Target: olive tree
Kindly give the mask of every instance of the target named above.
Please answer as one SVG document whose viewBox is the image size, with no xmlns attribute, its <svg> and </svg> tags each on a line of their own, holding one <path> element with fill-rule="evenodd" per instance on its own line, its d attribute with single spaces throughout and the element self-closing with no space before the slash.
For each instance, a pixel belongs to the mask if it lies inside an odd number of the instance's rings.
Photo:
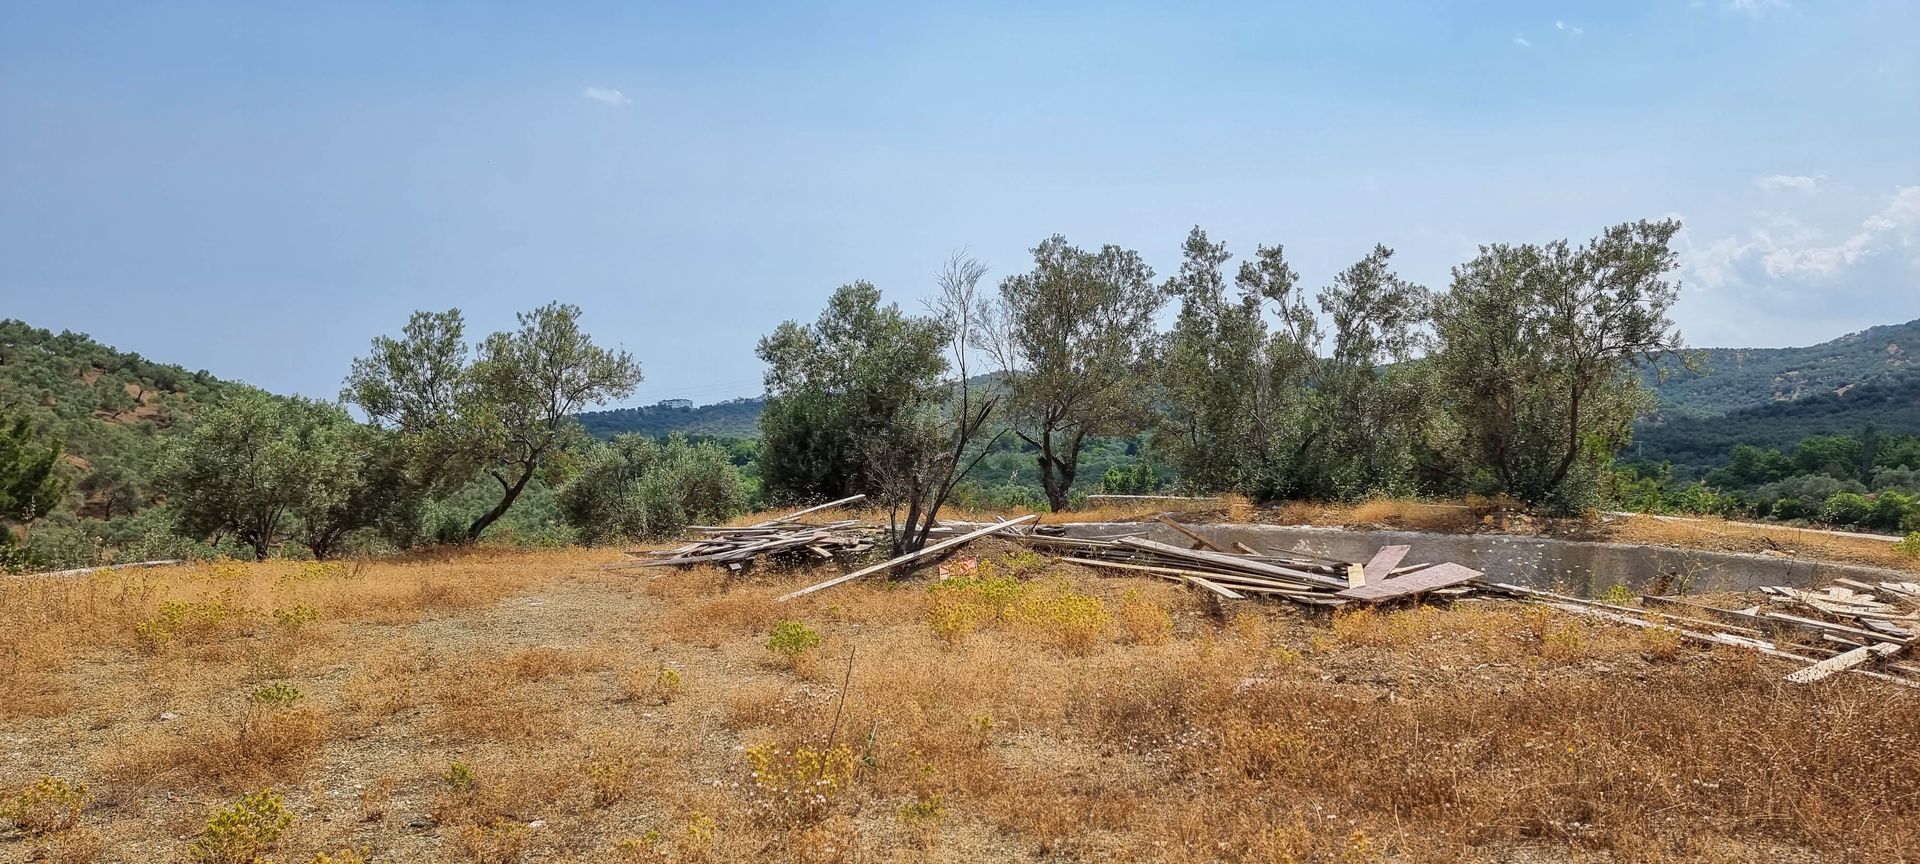
<svg viewBox="0 0 1920 864">
<path fill-rule="evenodd" d="M 1670 245 L 1681 224 L 1673 220 L 1614 225 L 1582 246 L 1562 240 L 1542 245 L 1484 245 L 1474 259 L 1453 269 L 1452 289 L 1436 306 L 1436 393 L 1444 394 L 1458 435 L 1456 459 L 1470 484 L 1533 504 L 1571 511 L 1590 503 L 1612 455 L 1630 439 L 1632 420 L 1648 402 L 1637 372 L 1641 365 L 1682 347 L 1681 338 L 1668 316 L 1679 286 L 1667 278 L 1678 264 Z"/>
<path fill-rule="evenodd" d="M 1196 226 L 1184 242 L 1182 267 L 1161 289 L 1181 304 L 1174 328 L 1163 340 L 1157 358 L 1161 398 L 1166 408 L 1154 438 L 1157 447 L 1167 452 L 1184 483 L 1193 491 L 1242 491 L 1262 500 L 1297 493 L 1324 431 L 1315 407 L 1323 365 L 1318 353 L 1320 338 L 1317 322 L 1279 245 L 1257 247 L 1254 259 L 1241 263 L 1230 294 L 1223 269 L 1231 257 L 1224 244 L 1214 243 Z"/>
<path fill-rule="evenodd" d="M 191 431 L 170 444 L 160 463 L 159 480 L 183 532 L 199 538 L 229 533 L 263 559 L 296 534 L 306 517 L 342 505 L 361 483 L 362 454 L 354 445 L 358 425 L 337 405 L 297 398 L 280 399 L 260 392 L 248 392 L 226 400 L 205 412 Z M 322 557 L 331 547 L 324 545 L 314 551 Z"/>
<path fill-rule="evenodd" d="M 878 492 L 878 484 L 867 467 L 870 441 L 897 435 L 905 418 L 938 395 L 939 376 L 948 368 L 940 352 L 948 334 L 936 321 L 906 314 L 895 304 L 882 304 L 880 289 L 862 280 L 838 288 L 814 324 L 785 321 L 758 343 L 757 354 L 765 364 L 766 403 L 759 422 L 761 437 L 761 473 L 768 498 L 779 503 Z"/>
<path fill-rule="evenodd" d="M 1032 249 L 1033 270 L 1003 279 L 990 321 L 988 347 L 997 359 L 1010 399 L 1011 430 L 1036 451 L 1039 477 L 1051 510 L 1067 509 L 1069 491 L 1077 475 L 1081 446 L 1089 436 L 1132 433 L 1150 421 L 1151 409 L 1143 352 L 1154 334 L 1154 316 L 1166 299 L 1153 282 L 1153 273 L 1136 252 L 1109 245 L 1093 252 L 1074 247 L 1056 234 Z"/>
<path fill-rule="evenodd" d="M 579 326 L 579 307 L 553 303 L 517 316 L 519 329 L 491 334 L 472 352 L 463 338 L 464 322 L 458 309 L 441 313 L 415 312 L 400 339 L 377 337 L 368 356 L 356 359 L 342 393 L 343 400 L 359 405 L 375 423 L 399 432 L 408 445 L 418 477 L 443 492 L 483 475 L 499 484 L 499 498 L 469 524 L 465 536 L 470 543 L 509 510 L 532 479 L 561 451 L 583 437 L 574 415 L 585 408 L 630 395 L 642 379 L 641 369 L 628 353 L 598 347 Z"/>
</svg>

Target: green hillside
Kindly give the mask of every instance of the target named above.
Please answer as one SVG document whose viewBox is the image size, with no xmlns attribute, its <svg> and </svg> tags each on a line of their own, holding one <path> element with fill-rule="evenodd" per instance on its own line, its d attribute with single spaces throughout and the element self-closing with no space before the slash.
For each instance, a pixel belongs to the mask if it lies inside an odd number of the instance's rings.
<svg viewBox="0 0 1920 864">
<path fill-rule="evenodd" d="M 192 372 L 178 366 L 150 361 L 136 353 L 118 351 L 77 332 L 55 333 L 12 319 L 0 321 L 0 413 L 8 417 L 26 416 L 36 431 L 62 441 L 73 483 L 65 509 L 83 516 L 108 519 L 145 507 L 154 496 L 149 482 L 160 439 L 189 425 L 198 407 L 248 386 L 221 380 L 204 371 Z"/>
<path fill-rule="evenodd" d="M 1698 368 L 1690 371 L 1677 360 L 1666 361 L 1648 375 L 1645 382 L 1660 395 L 1662 415 L 1705 417 L 1828 395 L 1852 386 L 1880 380 L 1895 380 L 1920 369 L 1920 319 L 1903 324 L 1880 326 L 1812 346 L 1771 349 L 1716 348 L 1688 352 Z"/>
<path fill-rule="evenodd" d="M 638 434 L 656 438 L 674 433 L 737 438 L 758 437 L 758 421 L 764 401 L 757 398 L 741 398 L 704 406 L 688 407 L 667 402 L 649 406 L 585 412 L 579 415 L 580 422 L 589 434 L 604 439 L 620 434 Z"/>
</svg>

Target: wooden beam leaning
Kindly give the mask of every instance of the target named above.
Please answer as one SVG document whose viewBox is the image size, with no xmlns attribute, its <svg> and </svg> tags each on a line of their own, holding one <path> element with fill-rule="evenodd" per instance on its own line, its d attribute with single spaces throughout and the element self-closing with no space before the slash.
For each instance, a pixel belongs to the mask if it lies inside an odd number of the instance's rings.
<svg viewBox="0 0 1920 864">
<path fill-rule="evenodd" d="M 1364 566 L 1366 581 L 1375 582 L 1387 579 L 1410 551 L 1410 545 L 1388 545 L 1380 548 L 1376 553 Z"/>
<path fill-rule="evenodd" d="M 864 499 L 866 494 L 857 494 L 848 497 L 796 511 L 774 519 L 761 522 L 747 527 L 768 527 L 780 524 L 814 512 L 844 506 Z"/>
<path fill-rule="evenodd" d="M 1197 548 L 1202 548 L 1211 551 L 1229 554 L 1233 554 L 1231 550 L 1223 548 L 1163 514 L 1154 516 L 1155 520 L 1173 529 L 1198 544 Z"/>
<path fill-rule="evenodd" d="M 798 590 L 777 598 L 775 602 L 784 602 L 872 574 L 882 572 L 987 535 L 998 533 L 1039 518 L 1037 514 L 1030 514 L 1008 521 L 989 526 L 927 546 L 917 551 L 819 583 Z"/>
</svg>

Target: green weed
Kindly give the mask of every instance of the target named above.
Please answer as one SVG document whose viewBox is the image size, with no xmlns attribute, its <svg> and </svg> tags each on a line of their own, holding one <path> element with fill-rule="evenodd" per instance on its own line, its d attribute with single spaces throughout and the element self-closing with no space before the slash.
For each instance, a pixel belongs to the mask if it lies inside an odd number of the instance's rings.
<svg viewBox="0 0 1920 864">
<path fill-rule="evenodd" d="M 293 818 L 285 809 L 281 796 L 268 789 L 242 796 L 226 808 L 215 813 L 189 850 L 190 859 L 201 864 L 256 864 L 277 842 L 281 834 L 292 824 Z"/>
</svg>

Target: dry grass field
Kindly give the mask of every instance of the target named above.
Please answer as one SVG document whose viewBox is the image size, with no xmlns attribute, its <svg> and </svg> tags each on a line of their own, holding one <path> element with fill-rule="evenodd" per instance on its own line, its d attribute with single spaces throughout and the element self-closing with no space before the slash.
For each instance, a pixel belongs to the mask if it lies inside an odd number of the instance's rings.
<svg viewBox="0 0 1920 864">
<path fill-rule="evenodd" d="M 719 571 L 609 571 L 615 551 L 465 553 L 361 564 L 217 563 L 58 580 L 0 580 L 0 861 L 391 862 L 1376 861 L 1909 861 L 1920 851 L 1920 696 L 1847 675 L 1808 687 L 1782 683 L 1779 663 L 1495 600 L 1318 619 L 1281 604 L 1237 603 L 1218 615 L 1201 596 L 1165 582 L 1104 576 L 983 541 L 972 576 L 843 586 L 785 606 L 770 598 L 833 571 L 766 572 L 731 584 Z"/>
</svg>

